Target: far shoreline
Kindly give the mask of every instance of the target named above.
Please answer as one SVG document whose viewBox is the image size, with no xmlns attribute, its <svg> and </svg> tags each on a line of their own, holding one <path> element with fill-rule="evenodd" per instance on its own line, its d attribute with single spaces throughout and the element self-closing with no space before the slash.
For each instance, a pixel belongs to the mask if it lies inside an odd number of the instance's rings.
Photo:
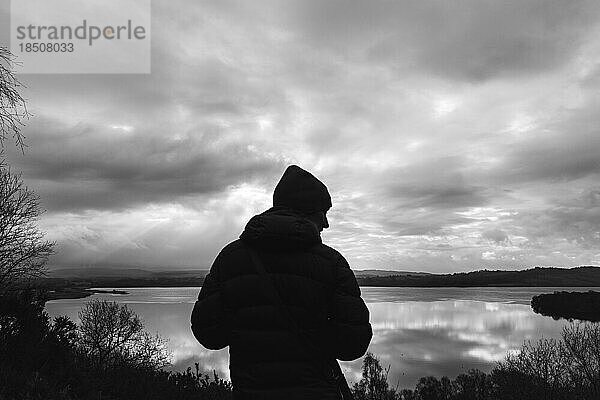
<svg viewBox="0 0 600 400">
<path fill-rule="evenodd" d="M 70 288 L 63 288 L 55 290 L 50 290 L 45 293 L 46 301 L 50 301 L 68 299 L 77 299 L 86 298 L 98 293 L 103 294 L 111 294 L 126 295 L 130 293 L 123 290 L 118 290 L 116 289 L 110 290 L 98 288 L 88 288 L 72 287 Z"/>
<path fill-rule="evenodd" d="M 46 301 L 63 300 L 87 298 L 95 294 L 107 294 L 126 295 L 131 294 L 126 289 L 167 289 L 169 288 L 176 289 L 180 288 L 201 289 L 202 286 L 187 286 L 183 285 L 177 286 L 144 285 L 136 286 L 128 285 L 130 286 L 104 286 L 82 287 L 66 287 L 54 290 L 50 290 L 46 292 Z M 535 288 L 540 289 L 558 289 L 573 288 L 600 289 L 600 286 L 579 285 L 573 286 L 549 286 L 529 285 L 525 286 L 521 285 L 499 285 L 477 286 L 407 286 L 358 285 L 361 288 L 380 288 L 384 289 L 395 288 L 446 289 L 489 289 L 516 288 L 531 289 Z"/>
</svg>

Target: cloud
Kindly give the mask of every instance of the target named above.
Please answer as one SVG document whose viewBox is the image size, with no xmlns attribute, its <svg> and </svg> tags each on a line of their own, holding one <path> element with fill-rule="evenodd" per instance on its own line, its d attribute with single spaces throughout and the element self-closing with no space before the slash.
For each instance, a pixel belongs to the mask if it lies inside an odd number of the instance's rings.
<svg viewBox="0 0 600 400">
<path fill-rule="evenodd" d="M 472 82 L 479 82 L 495 78 L 535 74 L 563 66 L 578 49 L 597 20 L 600 8 L 595 1 L 575 1 L 566 6 L 560 1 L 529 0 L 515 3 L 470 1 L 448 2 L 423 1 L 373 2 L 366 4 L 358 0 L 322 2 L 292 2 L 300 32 L 310 38 L 313 44 L 326 47 L 349 59 L 364 57 L 384 63 L 402 74 L 423 70 L 444 78 Z"/>
<path fill-rule="evenodd" d="M 163 134 L 160 128 L 145 124 L 128 129 L 118 126 L 102 126 L 82 123 L 71 126 L 52 120 L 38 119 L 28 129 L 30 133 L 26 157 L 12 153 L 11 158 L 17 169 L 23 171 L 25 177 L 42 197 L 44 206 L 51 211 L 104 210 L 120 210 L 150 203 L 174 202 L 183 200 L 188 197 L 221 193 L 229 187 L 251 182 L 262 183 L 265 175 L 274 175 L 284 168 L 282 161 L 254 148 L 251 140 L 222 138 L 217 126 L 197 126 L 190 132 L 183 132 L 179 135 Z"/>
<path fill-rule="evenodd" d="M 575 198 L 566 197 L 552 204 L 540 213 L 525 213 L 521 222 L 530 236 L 532 240 L 542 240 L 546 238 L 557 238 L 575 243 L 585 249 L 596 249 L 600 243 L 600 187 L 584 190 Z"/>
<path fill-rule="evenodd" d="M 223 192 L 190 197 L 184 202 L 173 201 L 156 204 L 147 204 L 121 210 L 55 211 L 47 214 L 41 223 L 41 228 L 47 232 L 49 239 L 57 241 L 57 254 L 51 259 L 51 264 L 56 266 L 107 265 L 119 266 L 132 265 L 142 268 L 167 269 L 174 268 L 195 268 L 208 269 L 219 250 L 242 232 L 243 228 L 252 215 L 269 207 L 270 194 L 252 185 L 243 184 Z"/>
<path fill-rule="evenodd" d="M 355 268 L 386 268 L 438 272 L 461 271 L 484 267 L 519 268 L 528 265 L 570 265 L 599 262 L 596 193 L 598 185 L 600 142 L 598 112 L 599 3 L 595 1 L 548 1 L 494 2 L 470 0 L 456 2 L 404 1 L 395 2 L 266 0 L 256 3 L 238 0 L 187 3 L 179 5 L 157 4 L 153 7 L 152 75 L 23 75 L 24 93 L 35 116 L 25 128 L 29 146 L 24 156 L 10 151 L 9 160 L 41 198 L 48 211 L 41 223 L 61 248 L 53 262 L 71 265 L 88 261 L 153 265 L 207 265 L 224 243 L 237 237 L 247 217 L 270 206 L 270 192 L 287 164 L 298 163 L 323 179 L 332 192 L 331 228 L 323 233 L 326 242 L 340 249 Z"/>
<path fill-rule="evenodd" d="M 510 240 L 507 234 L 503 231 L 499 229 L 492 229 L 483 232 L 482 235 L 483 238 L 494 242 L 499 244 L 506 243 Z"/>
<path fill-rule="evenodd" d="M 521 140 L 504 147 L 505 154 L 498 168 L 498 174 L 502 174 L 507 180 L 520 182 L 543 181 L 571 181 L 600 173 L 600 161 L 597 155 L 600 151 L 600 137 L 597 126 L 600 121 L 597 114 L 597 99 L 592 99 L 584 108 L 575 110 L 564 110 L 553 119 L 560 118 L 558 122 L 539 127 Z"/>
</svg>

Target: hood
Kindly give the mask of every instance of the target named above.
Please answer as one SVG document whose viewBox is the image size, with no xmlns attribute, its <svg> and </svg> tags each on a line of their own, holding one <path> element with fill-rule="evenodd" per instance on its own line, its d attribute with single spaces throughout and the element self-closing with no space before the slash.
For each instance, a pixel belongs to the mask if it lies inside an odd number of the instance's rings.
<svg viewBox="0 0 600 400">
<path fill-rule="evenodd" d="M 274 207 L 266 211 L 251 218 L 240 236 L 243 241 L 254 247 L 265 248 L 271 250 L 299 250 L 310 247 L 321 242 L 320 234 L 315 224 L 303 217 L 301 213 L 288 208 L 278 207 Z"/>
<path fill-rule="evenodd" d="M 275 188 L 273 195 L 273 205 L 276 207 L 284 207 L 289 208 L 303 212 L 307 214 L 320 211 L 326 212 L 332 206 L 331 197 L 326 186 L 322 182 L 309 172 L 295 165 L 290 165 L 285 171 Z"/>
</svg>

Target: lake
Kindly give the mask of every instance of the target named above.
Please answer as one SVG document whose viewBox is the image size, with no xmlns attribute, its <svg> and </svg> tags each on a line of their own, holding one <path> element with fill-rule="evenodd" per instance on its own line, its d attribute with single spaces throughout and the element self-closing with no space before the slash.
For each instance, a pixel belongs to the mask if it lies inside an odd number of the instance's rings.
<svg viewBox="0 0 600 400">
<path fill-rule="evenodd" d="M 361 291 L 370 311 L 374 334 L 369 350 L 381 359 L 383 366 L 391 365 L 389 380 L 392 386 L 413 388 L 419 377 L 428 375 L 453 377 L 475 367 L 487 372 L 509 352 L 517 351 L 525 340 L 536 340 L 541 337 L 558 338 L 566 320 L 557 321 L 534 313 L 529 306 L 532 296 L 557 290 L 586 291 L 598 288 L 397 288 L 362 287 Z M 46 304 L 46 310 L 51 316 L 66 315 L 77 321 L 77 314 L 83 304 L 93 298 L 107 299 L 127 304 L 143 318 L 147 331 L 159 333 L 168 340 L 173 356 L 173 369 L 182 370 L 198 361 L 206 372 L 214 370 L 228 379 L 228 350 L 208 351 L 198 344 L 191 333 L 189 319 L 192 308 L 200 288 L 182 288 L 119 288 L 130 293 L 126 295 L 96 294 L 86 299 L 66 299 L 51 301 Z M 361 373 L 361 359 L 353 362 L 343 362 L 342 366 L 349 381 L 358 381 Z"/>
</svg>

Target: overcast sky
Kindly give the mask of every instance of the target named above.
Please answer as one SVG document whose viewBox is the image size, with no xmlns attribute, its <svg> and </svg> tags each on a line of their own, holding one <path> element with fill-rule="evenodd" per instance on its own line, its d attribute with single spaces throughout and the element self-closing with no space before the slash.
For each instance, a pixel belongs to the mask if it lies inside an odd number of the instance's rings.
<svg viewBox="0 0 600 400">
<path fill-rule="evenodd" d="M 221 247 L 239 235 L 249 217 L 270 207 L 272 190 L 287 165 L 295 162 L 327 183 L 333 198 L 329 229 L 323 233 L 324 242 L 342 251 L 354 269 L 378 268 L 435 272 L 464 271 L 485 268 L 515 269 L 537 265 L 570 266 L 600 263 L 600 2 L 536 0 L 500 1 L 218 0 L 153 2 L 151 75 L 22 75 L 32 117 L 25 129 L 29 147 L 23 156 L 11 150 L 9 160 L 40 197 L 46 213 L 39 224 L 58 245 L 52 266 L 115 265 L 172 268 L 208 268 Z"/>
</svg>

